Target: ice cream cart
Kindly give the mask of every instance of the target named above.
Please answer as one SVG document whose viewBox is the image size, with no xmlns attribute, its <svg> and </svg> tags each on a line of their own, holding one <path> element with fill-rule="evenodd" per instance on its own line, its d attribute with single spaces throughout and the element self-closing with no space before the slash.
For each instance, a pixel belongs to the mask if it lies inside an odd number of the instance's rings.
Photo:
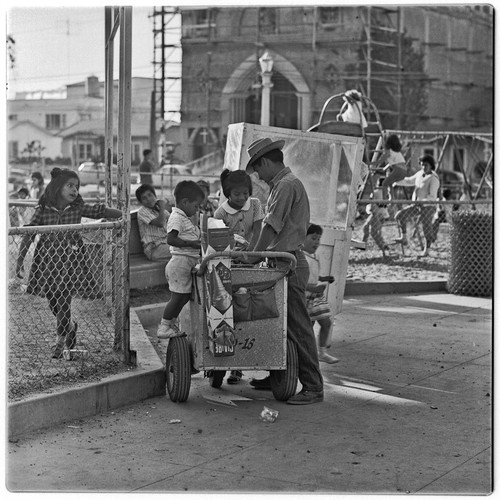
<svg viewBox="0 0 500 500">
<path fill-rule="evenodd" d="M 170 339 L 166 356 L 167 390 L 172 402 L 182 402 L 187 400 L 190 388 L 192 368 L 210 373 L 209 379 L 211 387 L 220 387 L 226 371 L 234 369 L 249 370 L 270 370 L 271 389 L 276 400 L 286 400 L 295 394 L 298 376 L 297 352 L 294 344 L 287 339 L 287 273 L 295 268 L 295 257 L 289 253 L 279 252 L 235 252 L 227 251 L 208 254 L 202 261 L 194 277 L 193 291 L 189 309 L 189 317 L 182 316 L 182 328 L 188 335 Z M 267 260 L 257 265 L 236 264 L 247 256 Z M 276 267 L 272 265 L 277 258 L 282 265 Z"/>
<path fill-rule="evenodd" d="M 203 243 L 202 227 L 202 254 L 204 259 L 196 278 L 192 299 L 181 315 L 181 328 L 188 336 L 169 340 L 166 363 L 168 394 L 173 401 L 185 401 L 189 393 L 192 368 L 209 370 L 211 386 L 220 387 L 226 371 L 234 369 L 271 371 L 271 385 L 275 399 L 286 400 L 296 392 L 298 370 L 296 348 L 286 337 L 286 275 L 274 268 L 238 268 L 231 263 L 234 256 L 228 250 L 227 241 L 219 242 L 215 231 L 212 235 L 214 243 L 209 250 Z M 266 136 L 274 140 L 285 139 L 284 162 L 303 183 L 309 196 L 311 211 L 311 221 L 323 227 L 323 238 L 318 252 L 324 275 L 332 275 L 335 279 L 328 292 L 328 301 L 334 314 L 341 311 L 351 239 L 352 227 L 356 210 L 356 195 L 361 182 L 360 172 L 365 143 L 365 137 L 301 131 L 242 123 L 229 125 L 224 165 L 229 170 L 245 169 L 249 159 L 247 148 L 255 140 Z M 251 301 L 246 293 L 249 289 L 258 294 L 266 290 L 265 285 L 273 287 L 275 304 L 279 311 L 274 317 L 258 318 L 250 316 L 244 320 L 234 314 L 240 300 Z M 217 290 L 223 292 L 214 302 Z M 221 307 L 213 307 L 220 300 Z M 223 305 L 224 296 L 227 304 Z"/>
</svg>

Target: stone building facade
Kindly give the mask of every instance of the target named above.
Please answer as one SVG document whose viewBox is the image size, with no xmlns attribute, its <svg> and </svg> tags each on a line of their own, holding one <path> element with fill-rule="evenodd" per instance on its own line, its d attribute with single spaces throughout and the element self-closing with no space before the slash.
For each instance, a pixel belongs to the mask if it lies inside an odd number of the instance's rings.
<svg viewBox="0 0 500 500">
<path fill-rule="evenodd" d="M 486 6 L 395 7 L 257 7 L 182 8 L 182 77 L 181 128 L 182 156 L 188 161 L 208 154 L 224 146 L 228 124 L 240 122 L 261 123 L 261 83 L 259 59 L 266 50 L 273 59 L 270 117 L 270 125 L 305 130 L 317 122 L 324 103 L 331 96 L 355 87 L 373 100 L 380 113 L 384 127 L 423 130 L 491 130 L 493 117 L 493 8 Z M 327 114 L 328 119 L 334 119 L 338 110 L 332 109 Z"/>
</svg>

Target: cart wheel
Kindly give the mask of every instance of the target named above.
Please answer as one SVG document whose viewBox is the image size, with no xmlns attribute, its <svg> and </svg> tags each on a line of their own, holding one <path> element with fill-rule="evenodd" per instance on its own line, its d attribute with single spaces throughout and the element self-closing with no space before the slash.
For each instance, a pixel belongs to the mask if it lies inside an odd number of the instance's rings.
<svg viewBox="0 0 500 500">
<path fill-rule="evenodd" d="M 298 358 L 296 346 L 290 339 L 287 339 L 287 366 L 286 370 L 270 370 L 270 379 L 271 389 L 276 400 L 285 401 L 295 394 L 297 388 L 298 374 Z"/>
<path fill-rule="evenodd" d="M 166 357 L 166 375 L 167 389 L 170 399 L 174 402 L 183 402 L 187 400 L 189 393 L 191 382 L 191 368 L 189 344 L 186 337 L 177 337 L 169 339 L 167 350 Z"/>
<path fill-rule="evenodd" d="M 208 373 L 209 382 L 211 387 L 218 388 L 220 388 L 223 382 L 224 376 L 225 378 L 226 371 L 216 370 L 210 370 Z"/>
</svg>

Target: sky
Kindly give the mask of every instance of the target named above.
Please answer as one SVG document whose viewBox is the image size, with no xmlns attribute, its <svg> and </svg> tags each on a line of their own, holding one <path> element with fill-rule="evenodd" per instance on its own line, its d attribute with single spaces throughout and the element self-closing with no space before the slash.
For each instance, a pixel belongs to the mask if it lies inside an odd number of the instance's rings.
<svg viewBox="0 0 500 500">
<path fill-rule="evenodd" d="M 15 61 L 13 69 L 7 68 L 7 97 L 13 97 L 14 92 L 58 89 L 70 84 L 84 81 L 88 76 L 95 75 L 103 82 L 105 76 L 104 25 L 104 6 L 72 7 L 44 6 L 40 7 L 11 6 L 5 9 L 6 19 L 6 34 L 12 36 L 15 41 L 14 48 Z M 155 42 L 153 33 L 154 21 L 152 17 L 153 7 L 132 6 L 132 76 L 153 78 L 154 74 L 154 58 Z M 169 111 L 179 110 L 181 86 L 180 81 L 169 81 L 165 84 L 168 91 L 165 108 Z M 181 49 L 167 49 L 167 75 L 177 77 L 181 76 Z M 180 21 L 179 17 L 168 24 L 166 44 L 180 43 Z M 115 77 L 119 76 L 117 55 L 119 51 L 118 36 L 115 46 Z M 156 52 L 159 61 L 160 52 Z M 157 36 L 157 43 L 161 40 Z"/>
</svg>

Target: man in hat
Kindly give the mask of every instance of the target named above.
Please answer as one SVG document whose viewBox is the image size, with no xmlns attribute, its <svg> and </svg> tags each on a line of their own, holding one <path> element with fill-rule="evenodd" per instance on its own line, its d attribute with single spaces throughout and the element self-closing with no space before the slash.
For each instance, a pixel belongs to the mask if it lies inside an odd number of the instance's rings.
<svg viewBox="0 0 500 500">
<path fill-rule="evenodd" d="M 288 279 L 287 335 L 289 339 L 295 343 L 298 353 L 299 379 L 303 387 L 301 391 L 288 400 L 288 404 L 310 404 L 323 401 L 323 379 L 320 371 L 315 336 L 306 306 L 305 291 L 309 273 L 308 264 L 303 252 L 303 244 L 306 238 L 310 215 L 309 200 L 303 184 L 284 164 L 282 149 L 286 141 L 281 140 L 273 141 L 267 137 L 255 141 L 247 148 L 250 159 L 246 168 L 247 173 L 255 172 L 270 186 L 270 192 L 259 238 L 253 250 L 287 252 L 295 256 L 297 263 L 295 271 Z M 250 384 L 257 388 L 270 388 L 269 377 L 261 380 L 252 380 Z M 287 262 L 277 260 L 277 266 L 288 266 Z"/>
</svg>

